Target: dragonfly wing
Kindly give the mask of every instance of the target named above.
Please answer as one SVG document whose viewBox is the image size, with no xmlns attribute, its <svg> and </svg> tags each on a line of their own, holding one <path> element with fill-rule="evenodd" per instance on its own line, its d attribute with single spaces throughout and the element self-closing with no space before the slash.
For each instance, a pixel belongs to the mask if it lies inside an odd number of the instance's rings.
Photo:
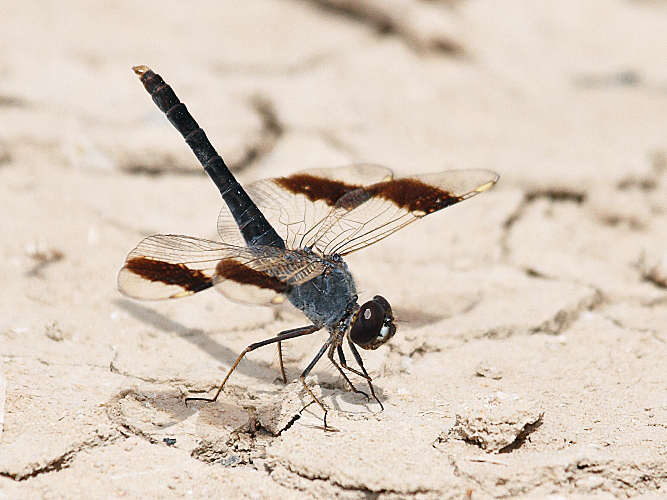
<svg viewBox="0 0 667 500">
<path fill-rule="evenodd" d="M 213 279 L 213 284 L 218 291 L 230 299 L 239 302 L 259 304 L 266 304 L 276 301 L 276 296 L 285 293 L 289 287 L 301 284 L 321 274 L 325 268 L 325 263 L 319 256 L 267 246 L 253 246 L 243 248 L 235 255 L 220 261 L 217 265 Z"/>
<path fill-rule="evenodd" d="M 122 294 L 136 299 L 155 300 L 187 296 L 213 286 L 212 280 L 217 263 L 235 253 L 233 247 L 218 242 L 178 235 L 158 235 L 145 238 L 127 257 L 125 264 L 119 273 L 117 283 Z"/>
<path fill-rule="evenodd" d="M 358 164 L 342 167 L 313 169 L 304 171 L 285 177 L 261 180 L 252 184 L 246 188 L 247 193 L 277 232 L 282 236 L 288 249 L 295 250 L 304 247 L 304 241 L 312 239 L 322 221 L 326 219 L 338 200 L 350 191 L 385 180 L 391 179 L 393 173 L 388 168 L 371 164 Z M 223 241 L 240 246 L 239 241 L 243 241 L 229 209 L 225 206 L 221 210 L 218 220 L 218 230 Z"/>
<path fill-rule="evenodd" d="M 418 219 L 464 200 L 491 188 L 499 178 L 494 172 L 483 170 L 452 170 L 438 173 L 426 174 L 381 182 L 349 192 L 339 199 L 325 221 L 321 222 L 316 235 L 306 243 L 324 254 L 336 253 L 345 255 L 365 247 L 386 237 L 410 223 Z"/>
<path fill-rule="evenodd" d="M 214 286 L 220 292 L 232 300 L 249 303 L 270 303 L 289 286 L 298 285 L 322 273 L 325 267 L 324 261 L 313 253 L 295 252 L 267 246 L 238 247 L 198 238 L 176 235 L 156 235 L 144 239 L 128 256 L 118 276 L 118 289 L 125 295 L 136 299 L 153 300 L 184 297 Z"/>
</svg>

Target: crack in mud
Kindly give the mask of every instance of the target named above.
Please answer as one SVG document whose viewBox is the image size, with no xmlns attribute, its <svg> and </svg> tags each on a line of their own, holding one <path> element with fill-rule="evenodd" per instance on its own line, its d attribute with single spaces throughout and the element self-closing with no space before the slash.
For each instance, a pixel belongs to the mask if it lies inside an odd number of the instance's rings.
<svg viewBox="0 0 667 500">
<path fill-rule="evenodd" d="M 611 227 L 615 227 L 624 226 L 631 230 L 638 232 L 645 230 L 647 227 L 645 223 L 638 218 L 626 215 L 612 214 L 598 214 L 597 219 L 600 224 Z"/>
<path fill-rule="evenodd" d="M 158 385 L 166 385 L 183 384 L 187 386 L 189 379 L 173 378 L 160 379 L 153 377 L 143 377 L 118 368 L 114 363 L 115 359 L 109 363 L 109 372 L 135 380 Z M 122 395 L 123 397 L 132 391 L 124 390 Z"/>
<path fill-rule="evenodd" d="M 590 488 L 601 491 L 608 491 L 616 494 L 622 492 L 626 495 L 630 495 L 660 490 L 667 484 L 667 471 L 652 471 L 652 464 L 610 464 L 614 467 L 609 467 L 610 463 L 602 464 L 584 459 L 568 465 L 564 470 L 567 476 L 567 481 L 572 487 L 573 492 L 581 489 L 576 485 L 587 478 L 598 478 L 601 483 L 599 487 Z M 608 480 L 612 484 L 604 486 L 604 480 Z"/>
<path fill-rule="evenodd" d="M 69 450 L 45 464 L 39 467 L 35 466 L 30 470 L 26 472 L 13 473 L 5 471 L 0 471 L 0 476 L 6 477 L 15 481 L 23 481 L 46 473 L 55 472 L 68 468 L 71 463 L 80 452 L 96 448 L 110 445 L 123 437 L 119 431 L 118 433 L 98 434 L 91 438 L 72 445 Z"/>
<path fill-rule="evenodd" d="M 552 189 L 542 189 L 530 190 L 524 193 L 523 199 L 519 204 L 514 212 L 509 215 L 502 225 L 503 229 L 503 233 L 500 239 L 501 252 L 504 260 L 508 260 L 509 256 L 511 252 L 508 243 L 509 234 L 514 224 L 520 220 L 530 205 L 541 199 L 547 199 L 554 203 L 561 202 L 573 202 L 579 205 L 585 204 L 587 197 L 585 192 L 566 189 L 560 189 L 554 188 Z"/>
<path fill-rule="evenodd" d="M 163 175 L 194 176 L 203 176 L 205 173 L 197 169 L 192 168 L 188 166 L 184 166 L 175 161 L 171 160 L 167 157 L 162 158 L 159 165 L 144 163 L 132 163 L 122 167 L 121 170 L 126 173 L 132 175 L 142 175 L 152 177 L 157 177 Z"/>
<path fill-rule="evenodd" d="M 255 78 L 262 76 L 287 75 L 297 75 L 313 71 L 330 62 L 335 59 L 334 53 L 326 52 L 320 52 L 287 64 L 279 62 L 272 64 L 268 62 L 247 62 L 249 61 L 220 62 L 211 66 L 212 70 L 217 74 L 227 78 L 231 75 L 249 75 Z"/>
<path fill-rule="evenodd" d="M 413 12 L 404 9 L 396 8 L 377 0 L 307 0 L 312 4 L 326 11 L 343 16 L 373 28 L 378 34 L 396 36 L 417 52 L 438 53 L 452 57 L 462 57 L 465 53 L 463 46 L 444 30 L 435 34 L 422 29 L 419 25 L 411 23 Z M 418 2 L 413 5 L 414 9 L 422 8 Z"/>
<path fill-rule="evenodd" d="M 9 95 L 0 95 L 0 108 L 8 108 L 12 107 L 17 108 L 23 108 L 27 107 L 27 102 L 23 98 Z"/>
<path fill-rule="evenodd" d="M 651 284 L 659 290 L 663 290 L 667 289 L 667 276 L 665 273 L 663 263 L 661 259 L 652 258 L 643 252 L 637 261 L 634 266 L 639 272 L 641 280 Z"/>
<path fill-rule="evenodd" d="M 289 462 L 277 464 L 282 467 L 283 472 L 306 481 L 311 485 L 318 483 L 322 483 L 321 487 L 328 487 L 332 491 L 324 492 L 325 498 L 347 498 L 340 495 L 349 492 L 362 494 L 364 499 L 374 500 L 378 499 L 383 495 L 397 495 L 404 499 L 408 495 L 426 494 L 439 493 L 435 490 L 420 488 L 410 489 L 409 491 L 388 489 L 374 489 L 361 485 L 342 484 L 338 481 L 333 480 L 328 474 L 309 473 L 304 471 L 295 470 Z M 268 475 L 278 484 L 291 489 L 301 491 L 306 490 L 298 485 L 276 479 L 273 474 Z M 273 472 L 277 467 L 274 465 L 268 472 Z"/>
<path fill-rule="evenodd" d="M 524 443 L 527 440 L 528 436 L 543 424 L 544 413 L 541 413 L 536 421 L 527 423 L 517 436 L 513 442 L 497 451 L 499 454 L 506 453 L 510 453 L 520 448 Z"/>
<path fill-rule="evenodd" d="M 586 200 L 586 193 L 567 189 L 547 188 L 549 189 L 543 189 L 533 190 L 526 193 L 524 199 L 526 203 L 531 203 L 539 199 L 546 199 L 555 202 L 573 202 L 577 204 L 583 204 Z"/>
<path fill-rule="evenodd" d="M 274 149 L 276 144 L 284 133 L 284 127 L 279 120 L 274 107 L 270 100 L 260 95 L 252 97 L 250 102 L 253 108 L 259 115 L 262 121 L 262 127 L 259 135 L 254 142 L 245 152 L 244 156 L 233 165 L 229 168 L 238 172 L 244 170 L 264 157 Z"/>
<path fill-rule="evenodd" d="M 487 495 L 494 498 L 514 497 L 518 495 L 529 495 L 534 492 L 540 492 L 546 489 L 563 495 L 580 493 L 606 492 L 618 497 L 663 490 L 667 482 L 667 471 L 658 463 L 634 463 L 584 457 L 572 461 L 566 464 L 547 464 L 533 470 L 532 477 L 517 476 L 512 472 L 522 463 L 504 462 L 497 462 L 493 460 L 480 460 L 488 466 L 484 470 L 470 469 L 465 461 L 449 454 L 449 461 L 454 471 L 454 475 L 463 479 Z M 477 462 L 472 458 L 467 459 L 471 462 Z"/>
<path fill-rule="evenodd" d="M 284 133 L 284 127 L 278 118 L 276 111 L 270 100 L 260 95 L 256 95 L 249 100 L 252 108 L 259 116 L 262 122 L 261 127 L 256 136 L 246 148 L 241 158 L 228 164 L 231 171 L 239 172 L 249 167 L 271 152 Z M 203 169 L 180 165 L 177 161 L 162 161 L 159 165 L 155 164 L 135 163 L 126 165 L 121 168 L 124 172 L 133 175 L 161 176 L 166 174 L 202 176 L 206 175 Z"/>
<path fill-rule="evenodd" d="M 35 468 L 27 474 L 14 474 L 6 472 L 0 472 L 0 476 L 6 477 L 16 481 L 22 481 L 45 473 L 56 472 L 68 467 L 71 461 L 77 453 L 74 449 L 69 451 L 57 458 L 49 462 L 44 466 Z"/>
<path fill-rule="evenodd" d="M 560 310 L 550 319 L 529 331 L 530 334 L 543 333 L 551 335 L 557 335 L 564 332 L 586 312 L 594 309 L 604 302 L 603 295 L 600 290 L 595 289 L 594 295 L 583 299 L 572 307 L 567 307 Z"/>
<path fill-rule="evenodd" d="M 465 443 L 479 448 L 489 453 L 508 454 L 518 449 L 525 443 L 529 436 L 543 424 L 544 411 L 537 411 L 533 408 L 499 408 L 487 407 L 483 409 L 464 409 L 456 413 L 456 422 L 452 428 L 440 434 L 433 444 L 434 448 L 438 449 L 440 444 L 453 440 L 459 440 Z"/>
<path fill-rule="evenodd" d="M 628 325 L 624 322 L 617 318 L 608 315 L 603 312 L 599 312 L 600 316 L 614 325 L 624 330 L 635 333 L 642 334 L 650 334 L 654 339 L 663 344 L 667 344 L 667 340 L 660 335 L 660 331 L 652 328 L 641 328 L 633 326 Z"/>
<path fill-rule="evenodd" d="M 504 340 L 516 335 L 526 334 L 530 335 L 542 333 L 549 335 L 558 335 L 565 332 L 586 312 L 594 311 L 606 302 L 604 295 L 598 288 L 590 287 L 594 293 L 583 298 L 577 303 L 567 305 L 558 311 L 540 324 L 532 327 L 518 328 L 514 325 L 502 325 L 474 336 L 459 336 L 462 340 L 467 341 L 480 338 Z M 557 279 L 545 277 L 544 279 Z"/>
<path fill-rule="evenodd" d="M 3 166 L 12 162 L 14 158 L 10 150 L 9 146 L 2 141 L 0 141 L 0 166 Z"/>
</svg>

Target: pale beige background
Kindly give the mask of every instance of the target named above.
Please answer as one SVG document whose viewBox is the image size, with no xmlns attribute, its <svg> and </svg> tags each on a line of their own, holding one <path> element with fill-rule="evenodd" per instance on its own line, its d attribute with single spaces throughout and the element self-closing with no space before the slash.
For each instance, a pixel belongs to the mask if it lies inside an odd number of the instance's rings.
<svg viewBox="0 0 667 500">
<path fill-rule="evenodd" d="M 108 1 L 16 2 L 0 1 L 0 279 L 0 498 L 321 498 L 361 499 L 661 497 L 667 485 L 667 5 L 661 1 L 338 0 Z M 349 393 L 326 361 L 313 370 L 337 433 L 321 431 L 321 415 L 314 405 L 278 437 L 306 400 L 297 385 L 279 385 L 275 349 L 258 350 L 238 369 L 217 405 L 184 407 L 183 394 L 214 389 L 237 354 L 249 343 L 305 323 L 294 310 L 238 306 L 211 291 L 178 302 L 138 303 L 121 298 L 114 282 L 126 255 L 145 235 L 174 232 L 213 239 L 221 198 L 184 143 L 153 104 L 130 68 L 148 64 L 173 86 L 244 183 L 309 167 L 365 161 L 389 165 L 398 175 L 455 168 L 490 168 L 502 176 L 494 190 L 422 221 L 348 259 L 364 300 L 379 292 L 390 300 L 401 323 L 394 341 L 365 357 L 386 411 Z M 323 334 L 291 344 L 286 355 L 290 379 L 295 379 L 321 344 Z"/>
</svg>

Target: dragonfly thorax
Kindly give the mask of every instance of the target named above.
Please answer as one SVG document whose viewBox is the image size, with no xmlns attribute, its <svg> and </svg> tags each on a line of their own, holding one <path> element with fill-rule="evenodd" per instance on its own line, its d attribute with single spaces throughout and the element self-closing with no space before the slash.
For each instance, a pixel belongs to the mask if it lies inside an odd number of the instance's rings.
<svg viewBox="0 0 667 500">
<path fill-rule="evenodd" d="M 328 271 L 304 283 L 289 288 L 285 293 L 289 301 L 306 315 L 315 325 L 332 329 L 343 320 L 350 309 L 350 304 L 356 304 L 357 299 L 355 282 L 345 263 L 340 258 L 339 262 L 328 262 L 327 271 Z"/>
</svg>

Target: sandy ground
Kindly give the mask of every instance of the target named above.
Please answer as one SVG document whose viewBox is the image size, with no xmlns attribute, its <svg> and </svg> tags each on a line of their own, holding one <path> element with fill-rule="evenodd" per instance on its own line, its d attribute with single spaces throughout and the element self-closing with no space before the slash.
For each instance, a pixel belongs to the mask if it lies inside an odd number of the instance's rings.
<svg viewBox="0 0 667 500">
<path fill-rule="evenodd" d="M 108 1 L 0 2 L 0 191 L 0 277 L 0 498 L 434 499 L 439 498 L 661 498 L 667 486 L 667 4 L 663 1 L 404 1 L 246 0 L 161 2 Z M 502 176 L 493 190 L 421 221 L 347 259 L 364 301 L 378 292 L 388 298 L 401 322 L 393 342 L 364 358 L 386 410 L 348 392 L 326 361 L 316 367 L 312 381 L 330 409 L 329 422 L 339 432 L 323 432 L 319 408 L 313 405 L 294 418 L 308 400 L 297 384 L 278 383 L 277 354 L 271 347 L 254 353 L 238 368 L 217 404 L 184 406 L 184 394 L 213 391 L 238 353 L 249 343 L 306 323 L 297 311 L 236 305 L 211 290 L 182 300 L 146 303 L 123 299 L 116 288 L 116 275 L 128 252 L 147 234 L 176 233 L 214 239 L 221 198 L 181 139 L 149 99 L 130 67 L 146 63 L 171 83 L 243 183 L 311 167 L 370 162 L 388 165 L 399 175 L 455 168 L 489 168 Z M 291 344 L 285 352 L 289 378 L 294 381 L 326 337 L 320 334 Z"/>
</svg>

